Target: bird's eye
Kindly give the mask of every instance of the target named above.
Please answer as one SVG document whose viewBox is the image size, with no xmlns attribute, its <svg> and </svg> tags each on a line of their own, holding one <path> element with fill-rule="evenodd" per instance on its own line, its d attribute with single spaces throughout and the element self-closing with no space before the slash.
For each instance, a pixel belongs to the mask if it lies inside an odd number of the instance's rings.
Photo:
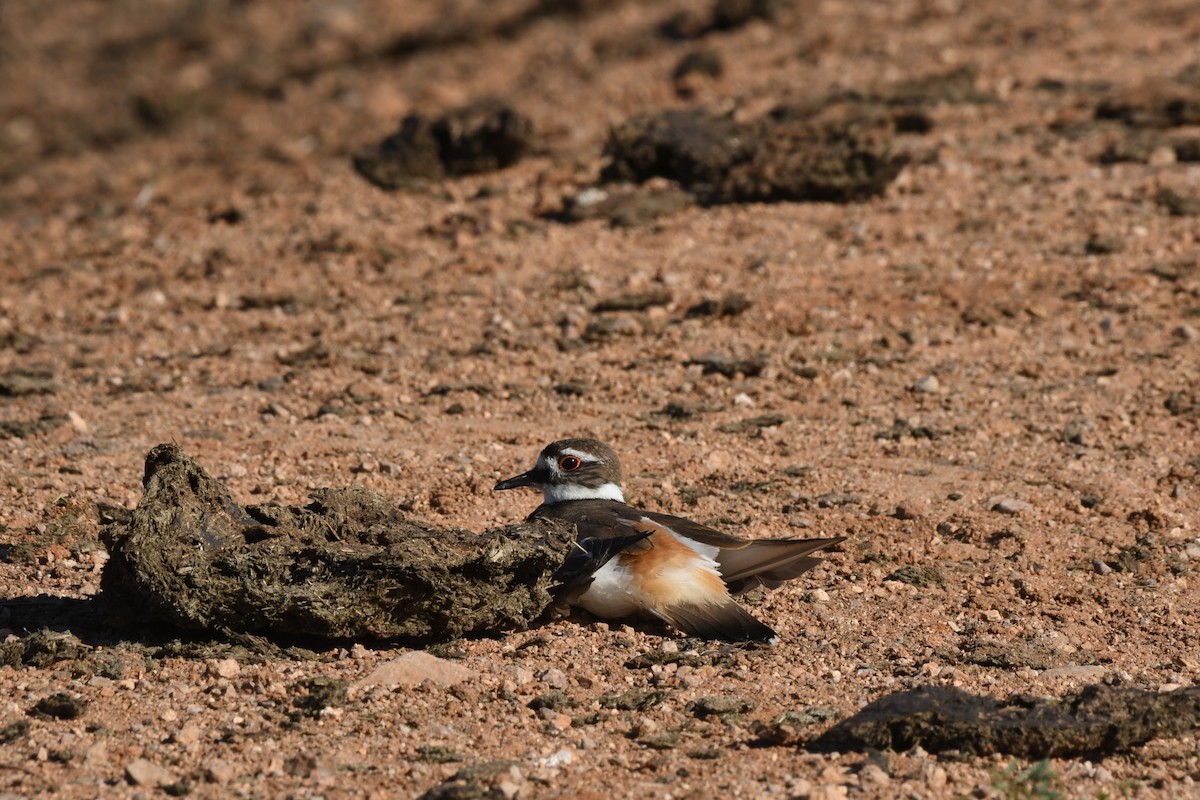
<svg viewBox="0 0 1200 800">
<path fill-rule="evenodd" d="M 570 455 L 568 455 L 561 458 L 558 464 L 559 468 L 564 472 L 572 472 L 578 469 L 582 463 L 578 457 Z"/>
</svg>

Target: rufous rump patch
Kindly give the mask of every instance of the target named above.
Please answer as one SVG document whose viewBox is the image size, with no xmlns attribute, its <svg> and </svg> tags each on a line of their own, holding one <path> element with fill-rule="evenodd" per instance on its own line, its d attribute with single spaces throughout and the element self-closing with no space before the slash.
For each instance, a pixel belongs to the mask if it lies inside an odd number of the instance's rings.
<svg viewBox="0 0 1200 800">
<path fill-rule="evenodd" d="M 620 565 L 627 569 L 638 592 L 658 606 L 669 607 L 681 604 L 699 604 L 722 603 L 729 597 L 727 589 L 714 563 L 683 543 L 666 528 L 646 519 L 634 524 L 635 530 L 652 534 L 645 540 L 648 546 L 631 548 L 619 555 Z"/>
</svg>

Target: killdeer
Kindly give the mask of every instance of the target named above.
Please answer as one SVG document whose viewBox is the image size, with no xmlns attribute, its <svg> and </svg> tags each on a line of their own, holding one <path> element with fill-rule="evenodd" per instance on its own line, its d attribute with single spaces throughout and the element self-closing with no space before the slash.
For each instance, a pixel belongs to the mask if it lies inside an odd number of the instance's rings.
<svg viewBox="0 0 1200 800">
<path fill-rule="evenodd" d="M 649 614 L 693 636 L 731 641 L 775 641 L 776 633 L 735 602 L 734 597 L 758 586 L 774 588 L 815 566 L 821 560 L 811 555 L 846 538 L 749 540 L 725 534 L 687 519 L 641 510 L 624 503 L 619 460 L 611 447 L 593 439 L 577 438 L 556 441 L 543 448 L 533 469 L 496 484 L 495 491 L 529 486 L 543 492 L 543 502 L 528 518 L 558 520 L 576 526 L 577 543 L 554 578 L 559 582 L 554 610 L 563 615 L 570 606 L 579 606 L 599 617 L 612 618 Z"/>
</svg>

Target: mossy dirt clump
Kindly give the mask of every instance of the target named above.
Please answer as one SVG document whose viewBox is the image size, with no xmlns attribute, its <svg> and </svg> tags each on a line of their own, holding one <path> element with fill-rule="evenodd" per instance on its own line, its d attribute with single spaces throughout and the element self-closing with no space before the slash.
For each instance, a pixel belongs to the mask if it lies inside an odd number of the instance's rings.
<svg viewBox="0 0 1200 800">
<path fill-rule="evenodd" d="M 641 182 L 656 177 L 670 179 L 708 204 L 795 201 L 856 202 L 881 194 L 907 163 L 907 158 L 892 149 L 892 126 L 879 120 L 816 120 L 811 114 L 782 109 L 756 120 L 741 122 L 727 116 L 694 109 L 655 112 L 636 116 L 613 129 L 605 151 L 611 162 L 602 174 L 603 180 Z"/>
<path fill-rule="evenodd" d="M 492 172 L 515 164 L 536 145 L 536 137 L 532 122 L 524 115 L 511 108 L 493 103 L 485 103 L 478 106 L 464 108 L 435 119 L 412 113 L 404 119 L 399 130 L 376 145 L 361 149 L 353 157 L 354 169 L 370 182 L 386 190 L 402 189 L 449 177 Z"/>
<path fill-rule="evenodd" d="M 308 507 L 242 506 L 177 446 L 164 443 L 151 450 L 146 459 L 143 498 L 129 520 L 112 523 L 102 534 L 111 555 L 102 578 L 103 595 L 144 622 L 148 616 L 185 629 L 221 633 L 330 638 L 396 638 L 436 642 L 530 626 L 551 602 L 552 576 L 569 550 L 573 529 L 545 523 L 525 523 L 478 533 L 430 526 L 411 519 L 386 497 L 360 486 L 318 490 Z"/>
<path fill-rule="evenodd" d="M 815 751 L 840 751 L 869 749 L 903 751 L 919 746 L 931 753 L 955 751 L 964 755 L 979 756 L 1001 753 L 1029 759 L 1095 757 L 1128 751 L 1153 739 L 1183 736 L 1200 729 L 1200 688 L 1190 687 L 1162 693 L 1132 688 L 1118 689 L 1097 683 L 1060 699 L 1015 696 L 1005 700 L 972 694 L 953 687 L 924 686 L 882 697 L 848 719 L 842 720 L 806 746 Z"/>
</svg>

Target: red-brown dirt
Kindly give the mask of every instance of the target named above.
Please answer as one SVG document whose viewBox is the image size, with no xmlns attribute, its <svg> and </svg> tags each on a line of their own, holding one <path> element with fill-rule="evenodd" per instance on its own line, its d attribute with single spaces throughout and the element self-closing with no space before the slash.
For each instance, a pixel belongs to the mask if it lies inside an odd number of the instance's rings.
<svg viewBox="0 0 1200 800">
<path fill-rule="evenodd" d="M 0 796 L 358 797 L 418 796 L 468 767 L 495 797 L 990 797 L 1057 789 L 1072 797 L 1198 795 L 1195 733 L 1094 761 L 1053 760 L 1020 783 L 1007 755 L 957 760 L 924 753 L 819 753 L 758 743 L 755 724 L 816 707 L 815 732 L 886 693 L 933 682 L 995 695 L 1059 695 L 1090 682 L 1166 690 L 1200 678 L 1200 221 L 1199 15 L 1188 1 L 747 3 L 769 16 L 712 28 L 709 7 L 681 2 L 124 2 L 7 0 L 0 10 L 0 632 L 13 654 L 44 624 L 66 639 L 64 655 L 0 666 Z M 83 623 L 105 562 L 98 507 L 136 505 L 146 451 L 176 441 L 244 502 L 303 504 L 314 488 L 365 483 L 432 524 L 480 529 L 522 519 L 536 498 L 490 491 L 496 480 L 527 468 L 545 442 L 572 434 L 602 437 L 622 454 L 630 500 L 748 536 L 849 536 L 819 569 L 747 604 L 782 635 L 773 650 L 702 650 L 699 665 L 627 666 L 631 658 L 693 647 L 657 627 L 578 618 L 437 650 L 469 675 L 396 689 L 357 683 L 405 649 L 367 640 L 304 652 L 252 642 L 177 642 L 157 628 L 115 634 Z M 866 98 L 888 114 L 914 112 L 890 144 L 908 162 L 881 195 L 849 203 L 679 204 L 653 220 L 560 222 L 563 203 L 597 182 L 609 130 L 638 113 L 693 106 L 753 122 L 776 106 L 815 103 L 831 115 Z M 517 165 L 387 193 L 355 173 L 351 156 L 395 131 L 406 113 L 435 117 L 495 97 L 529 117 L 539 142 Z M 724 69 L 672 77 L 678 63 L 696 50 L 713 51 Z M 628 310 L 596 310 L 604 300 L 634 293 L 654 302 Z M 657 691 L 638 711 L 610 698 L 633 690 Z"/>
</svg>

